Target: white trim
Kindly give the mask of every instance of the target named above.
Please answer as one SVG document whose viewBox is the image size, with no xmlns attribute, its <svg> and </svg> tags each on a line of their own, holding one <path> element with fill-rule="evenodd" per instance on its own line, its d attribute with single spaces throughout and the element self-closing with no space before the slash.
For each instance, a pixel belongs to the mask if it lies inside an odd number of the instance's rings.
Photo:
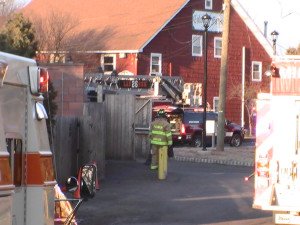
<svg viewBox="0 0 300 225">
<path fill-rule="evenodd" d="M 205 9 L 210 10 L 212 10 L 213 6 L 213 0 L 205 0 Z M 207 2 L 210 2 L 210 6 L 207 5 Z"/>
<path fill-rule="evenodd" d="M 192 56 L 196 56 L 201 57 L 203 54 L 203 36 L 201 35 L 194 35 L 193 33 L 192 38 L 192 46 L 191 44 L 192 48 L 191 50 L 192 52 Z M 200 48 L 200 53 L 194 53 L 194 47 L 198 47 Z M 199 46 L 198 45 L 194 45 L 196 42 L 197 38 L 199 38 Z"/>
<path fill-rule="evenodd" d="M 125 53 L 138 53 L 141 51 L 137 50 L 92 50 L 88 51 L 74 51 L 77 53 L 87 53 L 91 54 L 93 53 L 104 54 L 108 54 Z M 57 53 L 55 54 L 71 53 L 68 51 L 57 51 L 51 50 L 53 51 L 37 51 L 37 53 L 46 54 L 52 54 Z"/>
<path fill-rule="evenodd" d="M 251 68 L 252 81 L 259 82 L 262 80 L 262 62 L 260 61 L 252 61 Z M 254 78 L 253 74 L 254 72 L 258 72 L 259 77 L 258 79 Z M 254 65 L 258 65 L 259 66 L 259 70 L 257 71 L 252 70 L 254 69 Z"/>
<path fill-rule="evenodd" d="M 214 58 L 221 58 L 221 52 L 220 55 L 216 55 L 216 47 L 217 49 L 216 41 L 221 41 L 221 48 L 220 48 L 222 52 L 222 37 L 214 37 Z"/>
<path fill-rule="evenodd" d="M 162 74 L 162 54 L 160 53 L 151 53 L 150 58 L 150 75 L 156 75 L 161 76 Z M 159 57 L 158 65 L 159 67 L 159 71 L 157 72 L 152 72 L 152 57 Z"/>
<path fill-rule="evenodd" d="M 186 4 L 190 2 L 190 0 L 186 0 L 180 8 L 167 20 L 166 21 L 150 38 L 144 43 L 138 51 L 141 52 L 143 52 L 143 50 L 149 43 L 150 42 L 154 39 L 159 32 L 162 31 L 163 28 L 178 14 L 186 5 Z"/>
<path fill-rule="evenodd" d="M 246 63 L 246 48 L 244 45 L 242 48 L 242 88 L 241 105 L 241 123 L 240 123 L 243 128 L 245 124 L 244 119 L 245 103 L 245 71 L 246 65 L 245 67 Z"/>
<path fill-rule="evenodd" d="M 4 151 L 0 151 L 0 157 L 6 156 L 10 156 L 10 155 L 6 150 Z"/>
<path fill-rule="evenodd" d="M 218 108 L 219 97 L 218 96 L 214 96 L 216 97 L 213 97 L 213 111 L 215 112 L 219 112 L 215 110 L 217 109 L 215 108 Z"/>
<path fill-rule="evenodd" d="M 11 185 L 9 184 L 7 185 L 0 185 L 0 192 L 1 190 L 0 196 L 4 195 L 8 195 L 6 194 L 10 195 L 14 193 L 13 191 L 10 191 L 15 189 L 15 185 L 11 184 Z M 2 191 L 7 191 L 6 193 L 2 193 Z"/>
<path fill-rule="evenodd" d="M 277 57 L 273 58 L 273 62 L 279 62 L 277 61 L 282 62 L 299 62 L 300 60 L 300 55 L 284 55 L 286 56 Z"/>
<path fill-rule="evenodd" d="M 89 53 L 94 53 L 109 54 L 125 53 L 138 53 L 142 51 L 138 50 L 106 50 L 102 51 L 100 50 L 97 50 L 93 51 L 78 51 L 80 54 L 80 52 Z"/>
<path fill-rule="evenodd" d="M 261 44 L 266 51 L 268 55 L 272 58 L 273 56 L 273 50 L 272 43 L 267 39 L 259 28 L 254 22 L 246 11 L 239 2 L 238 0 L 232 0 L 231 3 L 231 4 L 234 9 L 239 15 L 244 22 L 245 22 L 246 26 L 250 29 L 252 33 L 257 39 Z"/>
<path fill-rule="evenodd" d="M 44 185 L 42 186 L 55 186 L 57 183 L 55 180 L 53 181 L 44 181 Z"/>
<path fill-rule="evenodd" d="M 103 72 L 104 70 L 104 74 L 109 74 L 109 76 L 112 72 L 114 70 L 116 70 L 116 54 L 103 54 L 101 55 L 100 64 L 101 65 Z M 110 71 L 105 72 L 104 65 L 104 57 L 111 57 L 113 58 L 113 62 L 111 63 L 113 67 L 113 69 L 112 71 Z"/>
<path fill-rule="evenodd" d="M 39 154 L 43 156 L 52 156 L 52 152 L 50 151 L 39 151 Z"/>
</svg>

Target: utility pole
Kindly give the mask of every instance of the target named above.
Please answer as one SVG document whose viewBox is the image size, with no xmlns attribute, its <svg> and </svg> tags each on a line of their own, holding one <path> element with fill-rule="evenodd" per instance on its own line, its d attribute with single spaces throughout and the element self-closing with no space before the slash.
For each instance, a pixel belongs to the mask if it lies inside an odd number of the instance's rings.
<svg viewBox="0 0 300 225">
<path fill-rule="evenodd" d="M 219 96 L 218 109 L 218 116 L 217 137 L 217 146 L 216 150 L 219 151 L 224 151 L 224 136 L 225 114 L 226 92 L 227 73 L 228 67 L 228 50 L 229 36 L 229 32 L 230 12 L 231 0 L 224 0 L 223 6 L 224 12 L 223 30 L 222 39 L 221 65 L 220 72 Z"/>
</svg>

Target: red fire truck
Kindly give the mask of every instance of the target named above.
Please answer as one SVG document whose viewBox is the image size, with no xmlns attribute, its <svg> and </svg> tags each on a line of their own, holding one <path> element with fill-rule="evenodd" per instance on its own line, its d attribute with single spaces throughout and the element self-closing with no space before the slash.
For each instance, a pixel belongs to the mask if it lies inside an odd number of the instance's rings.
<svg viewBox="0 0 300 225">
<path fill-rule="evenodd" d="M 283 60 L 275 62 L 275 66 L 279 69 L 279 74 L 271 78 L 270 93 L 262 93 L 258 95 L 257 106 L 256 145 L 255 162 L 255 189 L 253 207 L 258 209 L 273 211 L 274 219 L 275 224 L 300 224 L 300 176 L 297 175 L 300 170 L 300 58 L 292 60 Z"/>
</svg>

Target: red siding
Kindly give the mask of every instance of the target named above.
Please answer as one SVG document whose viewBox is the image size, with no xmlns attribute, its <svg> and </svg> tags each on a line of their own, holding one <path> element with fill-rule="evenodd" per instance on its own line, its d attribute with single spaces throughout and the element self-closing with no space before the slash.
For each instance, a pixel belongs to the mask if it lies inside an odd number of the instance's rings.
<svg viewBox="0 0 300 225">
<path fill-rule="evenodd" d="M 192 57 L 191 43 L 192 35 L 197 34 L 203 35 L 203 32 L 196 31 L 192 29 L 192 15 L 194 10 L 204 10 L 204 1 L 195 0 L 191 0 L 166 26 L 162 31 L 157 34 L 143 50 L 143 52 L 138 54 L 126 54 L 126 58 L 119 58 L 119 54 L 116 54 L 117 64 L 116 69 L 118 73 L 124 70 L 128 70 L 135 74 L 142 75 L 148 75 L 150 70 L 150 53 L 161 53 L 163 62 L 162 69 L 163 75 L 181 76 L 185 82 L 193 82 L 202 83 L 204 74 L 203 69 L 203 57 Z M 269 78 L 262 76 L 262 82 L 251 82 L 251 67 L 252 61 L 261 61 L 263 64 L 262 72 L 266 71 L 271 62 L 271 59 L 262 46 L 254 36 L 237 13 L 236 13 L 232 7 L 231 11 L 230 30 L 228 60 L 227 97 L 237 85 L 241 85 L 242 63 L 242 51 L 243 45 L 246 49 L 246 82 L 254 89 L 258 91 L 269 91 Z M 209 32 L 208 37 L 208 84 L 207 89 L 208 93 L 208 102 L 212 107 L 213 103 L 213 97 L 218 96 L 221 58 L 214 58 L 214 37 L 221 37 L 222 33 L 215 33 Z M 73 62 L 85 62 L 84 73 L 89 72 L 97 72 L 100 65 L 101 54 L 82 54 L 72 57 Z M 226 116 L 229 120 L 240 123 L 241 117 L 241 94 L 233 98 L 227 98 L 226 107 Z M 221 12 L 223 0 L 215 0 L 213 3 L 213 12 Z M 80 90 L 70 90 L 70 100 L 75 92 Z M 71 109 L 76 111 L 77 105 L 72 104 Z"/>
<path fill-rule="evenodd" d="M 192 16 L 193 10 L 203 10 L 204 6 L 204 2 L 193 0 L 184 9 L 145 47 L 144 52 L 139 55 L 138 60 L 138 74 L 149 74 L 150 68 L 150 53 L 161 53 L 163 64 L 162 70 L 163 75 L 169 75 L 170 71 L 170 65 L 172 65 L 171 71 L 174 76 L 181 75 L 185 82 L 203 82 L 204 73 L 203 70 L 204 66 L 203 57 L 192 57 L 191 40 L 193 34 L 204 34 L 201 32 L 192 30 Z M 258 90 L 267 91 L 269 87 L 269 79 L 263 75 L 262 82 L 251 82 L 251 69 L 252 61 L 261 61 L 263 65 L 262 71 L 266 71 L 271 62 L 271 59 L 262 46 L 247 27 L 243 21 L 232 7 L 231 11 L 230 30 L 228 61 L 227 94 L 232 90 L 234 86 L 240 85 L 242 81 L 242 49 L 244 45 L 246 49 L 246 79 L 248 84 L 250 82 L 251 86 Z M 212 107 L 213 103 L 213 97 L 218 96 L 221 58 L 214 58 L 214 37 L 222 37 L 222 33 L 215 33 L 209 32 L 208 37 L 208 83 L 207 88 L 208 102 Z M 227 99 L 226 106 L 226 117 L 232 121 L 240 123 L 241 117 L 241 97 L 237 98 Z M 222 5 L 222 0 L 214 1 L 214 12 L 221 11 Z"/>
<path fill-rule="evenodd" d="M 119 58 L 119 54 L 117 54 L 117 64 L 116 69 L 118 73 L 122 71 L 127 70 L 133 73 L 133 74 L 137 74 L 137 65 L 136 67 L 137 59 L 137 54 L 134 53 L 132 54 L 127 53 L 125 56 L 125 58 Z"/>
</svg>

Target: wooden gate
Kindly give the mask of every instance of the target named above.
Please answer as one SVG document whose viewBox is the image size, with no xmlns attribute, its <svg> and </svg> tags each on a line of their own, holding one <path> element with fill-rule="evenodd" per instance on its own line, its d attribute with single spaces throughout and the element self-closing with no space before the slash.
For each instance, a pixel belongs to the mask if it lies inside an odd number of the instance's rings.
<svg viewBox="0 0 300 225">
<path fill-rule="evenodd" d="M 135 125 L 134 129 L 135 133 L 134 138 L 135 150 L 135 154 L 136 158 L 145 158 L 150 152 L 149 132 L 152 115 L 152 100 L 148 98 L 136 98 Z"/>
<path fill-rule="evenodd" d="M 106 94 L 104 103 L 106 110 L 106 132 L 106 149 L 105 153 L 106 159 L 121 159 L 119 160 L 135 159 L 134 138 L 134 126 L 135 104 L 135 96 L 130 94 L 128 95 L 112 95 Z"/>
</svg>

